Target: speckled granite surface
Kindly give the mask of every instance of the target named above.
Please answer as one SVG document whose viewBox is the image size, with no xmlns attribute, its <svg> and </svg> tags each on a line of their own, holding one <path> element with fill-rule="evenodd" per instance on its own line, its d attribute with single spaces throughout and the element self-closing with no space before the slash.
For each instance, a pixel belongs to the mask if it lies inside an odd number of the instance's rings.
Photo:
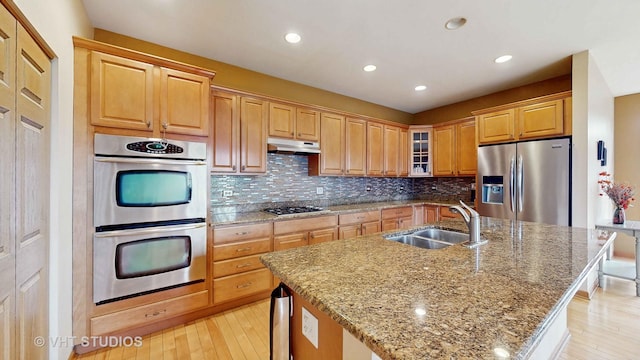
<svg viewBox="0 0 640 360">
<path fill-rule="evenodd" d="M 489 243 L 473 250 L 457 244 L 440 250 L 426 250 L 386 240 L 380 235 L 335 241 L 262 255 L 262 262 L 295 291 L 332 318 L 384 359 L 496 359 L 493 349 L 499 347 L 507 350 L 514 359 L 525 358 L 556 313 L 568 303 L 587 273 L 604 253 L 605 245 L 614 240 L 612 234 L 605 231 L 546 225 L 482 217 L 482 235 Z M 448 221 L 436 225 L 465 231 L 466 227 L 462 222 Z"/>
<path fill-rule="evenodd" d="M 269 221 L 289 220 L 294 218 L 309 217 L 330 214 L 335 214 L 337 215 L 345 213 L 389 208 L 405 206 L 425 204 L 442 206 L 453 205 L 453 203 L 441 202 L 436 202 L 421 200 L 407 200 L 403 201 L 396 201 L 369 203 L 360 203 L 348 205 L 330 206 L 325 208 L 325 212 L 315 212 L 284 216 L 279 217 L 262 211 L 246 212 L 212 213 L 211 218 L 211 226 L 229 225 Z"/>
</svg>

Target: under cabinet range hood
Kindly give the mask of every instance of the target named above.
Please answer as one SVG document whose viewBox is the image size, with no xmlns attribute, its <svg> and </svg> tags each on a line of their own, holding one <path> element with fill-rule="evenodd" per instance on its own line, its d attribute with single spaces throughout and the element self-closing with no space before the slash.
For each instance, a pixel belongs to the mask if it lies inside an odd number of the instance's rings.
<svg viewBox="0 0 640 360">
<path fill-rule="evenodd" d="M 320 154 L 320 146 L 319 142 L 304 141 L 298 140 L 275 138 L 269 137 L 267 140 L 268 148 L 268 152 L 272 153 L 293 154 L 299 154 L 303 155 L 308 154 Z"/>
</svg>

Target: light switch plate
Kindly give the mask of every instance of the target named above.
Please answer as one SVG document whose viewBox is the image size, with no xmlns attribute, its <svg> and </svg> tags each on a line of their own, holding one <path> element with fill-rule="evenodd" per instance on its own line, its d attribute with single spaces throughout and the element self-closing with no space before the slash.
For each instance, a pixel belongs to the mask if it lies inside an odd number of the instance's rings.
<svg viewBox="0 0 640 360">
<path fill-rule="evenodd" d="M 324 188 L 322 187 L 316 187 L 316 193 L 317 195 L 321 195 L 324 194 Z"/>
<path fill-rule="evenodd" d="M 223 193 L 223 197 L 229 197 L 233 195 L 233 191 L 231 190 L 224 190 Z"/>
<path fill-rule="evenodd" d="M 305 337 L 313 344 L 316 349 L 318 348 L 318 321 L 316 317 L 315 317 L 308 311 L 302 306 L 302 332 Z"/>
</svg>

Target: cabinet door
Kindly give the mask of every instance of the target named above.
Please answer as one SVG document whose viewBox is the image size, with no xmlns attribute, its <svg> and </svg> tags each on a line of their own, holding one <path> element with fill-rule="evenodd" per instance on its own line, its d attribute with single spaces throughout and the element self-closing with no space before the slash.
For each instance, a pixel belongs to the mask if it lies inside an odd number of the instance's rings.
<svg viewBox="0 0 640 360">
<path fill-rule="evenodd" d="M 433 171 L 434 175 L 454 176 L 455 172 L 455 125 L 448 125 L 446 126 L 434 127 L 433 131 L 434 135 L 434 167 Z"/>
<path fill-rule="evenodd" d="M 385 176 L 397 176 L 399 172 L 400 142 L 400 128 L 393 126 L 384 125 L 384 143 L 383 147 L 384 159 L 384 170 L 383 172 Z"/>
<path fill-rule="evenodd" d="M 448 206 L 443 206 L 439 207 L 439 216 L 440 220 L 444 220 L 451 219 L 460 218 L 460 215 L 451 211 Z"/>
<path fill-rule="evenodd" d="M 309 244 L 308 237 L 308 232 L 298 233 L 283 235 L 274 236 L 274 251 L 282 250 L 287 249 L 294 248 L 307 245 Z"/>
<path fill-rule="evenodd" d="M 276 103 L 269 103 L 269 136 L 272 136 L 284 138 L 294 138 L 294 125 L 296 113 L 296 109 L 292 106 Z"/>
<path fill-rule="evenodd" d="M 477 157 L 476 134 L 475 120 L 471 120 L 456 124 L 456 169 L 458 175 L 475 175 L 477 167 Z"/>
<path fill-rule="evenodd" d="M 345 159 L 346 175 L 351 175 L 364 176 L 366 172 L 367 134 L 367 125 L 365 120 L 352 118 L 347 118 L 345 128 L 345 138 L 346 146 Z"/>
<path fill-rule="evenodd" d="M 301 108 L 297 108 L 296 112 L 295 121 L 295 128 L 296 138 L 300 140 L 315 141 L 320 141 L 320 112 L 314 110 Z"/>
<path fill-rule="evenodd" d="M 424 217 L 424 223 L 427 224 L 436 222 L 440 220 L 439 217 L 439 207 L 437 206 L 427 206 L 429 205 L 425 206 Z"/>
<path fill-rule="evenodd" d="M 517 114 L 519 133 L 519 138 L 523 139 L 528 138 L 553 136 L 558 135 L 563 135 L 564 131 L 563 100 L 561 99 L 517 108 Z"/>
<path fill-rule="evenodd" d="M 339 239 L 348 239 L 356 237 L 360 235 L 360 232 L 361 228 L 360 224 L 356 224 L 352 225 L 344 225 L 339 227 Z"/>
<path fill-rule="evenodd" d="M 267 134 L 267 124 L 268 108 L 267 103 L 261 100 L 244 97 L 242 97 L 241 102 L 240 125 L 240 172 L 245 173 L 266 173 L 266 168 L 267 142 L 266 144 Z"/>
<path fill-rule="evenodd" d="M 91 94 L 91 124 L 97 126 L 113 127 L 127 129 L 153 131 L 154 121 L 154 78 L 153 65 L 115 56 L 91 51 L 91 78 L 90 82 Z"/>
<path fill-rule="evenodd" d="M 403 217 L 398 219 L 398 227 L 401 229 L 407 229 L 412 227 L 413 225 L 413 217 Z"/>
<path fill-rule="evenodd" d="M 399 138 L 399 145 L 398 172 L 398 176 L 409 176 L 409 148 L 408 129 L 400 129 Z"/>
<path fill-rule="evenodd" d="M 340 175 L 344 174 L 345 129 L 345 120 L 344 116 L 326 113 L 321 113 L 321 152 L 320 159 L 321 165 L 320 174 L 329 175 Z"/>
<path fill-rule="evenodd" d="M 397 219 L 386 219 L 381 221 L 381 229 L 382 231 L 386 231 L 398 229 L 399 226 L 398 221 Z"/>
<path fill-rule="evenodd" d="M 338 237 L 338 233 L 337 228 L 332 228 L 328 229 L 316 230 L 309 232 L 309 239 L 308 244 L 315 244 L 325 242 L 336 240 Z"/>
<path fill-rule="evenodd" d="M 217 172 L 227 172 L 234 173 L 238 171 L 237 165 L 237 161 L 239 146 L 239 118 L 237 102 L 237 95 L 219 92 L 214 92 L 212 98 L 213 115 L 212 134 L 213 149 L 212 164 L 212 171 Z"/>
<path fill-rule="evenodd" d="M 426 206 L 422 205 L 415 205 L 414 208 L 413 216 L 414 222 L 413 224 L 417 226 L 419 225 L 423 225 L 425 217 L 424 213 L 425 209 Z"/>
<path fill-rule="evenodd" d="M 507 141 L 515 140 L 514 123 L 515 121 L 513 108 L 506 110 L 477 116 L 478 136 L 478 143 L 485 143 Z"/>
<path fill-rule="evenodd" d="M 378 123 L 368 122 L 367 127 L 367 175 L 372 176 L 382 176 L 384 173 L 384 126 Z"/>
<path fill-rule="evenodd" d="M 202 76 L 188 73 L 171 69 L 161 68 L 160 95 L 160 122 L 162 129 L 169 133 L 200 136 L 208 136 L 209 112 L 209 95 L 210 83 L 209 78 Z"/>
<path fill-rule="evenodd" d="M 362 235 L 368 235 L 380 232 L 381 230 L 381 225 L 380 221 L 374 221 L 370 222 L 364 223 L 361 226 L 361 231 Z"/>
<path fill-rule="evenodd" d="M 421 126 L 419 127 L 412 127 L 409 132 L 410 150 L 409 156 L 411 161 L 410 168 L 411 176 L 432 176 L 432 127 Z"/>
</svg>

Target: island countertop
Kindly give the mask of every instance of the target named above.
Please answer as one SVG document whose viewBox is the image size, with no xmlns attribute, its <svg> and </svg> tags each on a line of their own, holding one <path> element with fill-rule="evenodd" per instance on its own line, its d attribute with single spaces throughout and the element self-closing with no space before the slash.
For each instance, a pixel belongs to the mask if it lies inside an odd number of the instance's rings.
<svg viewBox="0 0 640 360">
<path fill-rule="evenodd" d="M 608 231 L 556 226 L 483 217 L 481 224 L 482 238 L 490 240 L 486 244 L 471 250 L 459 244 L 438 250 L 427 250 L 386 240 L 379 234 L 329 242 L 266 254 L 261 257 L 262 262 L 290 288 L 338 323 L 383 359 L 475 359 L 496 358 L 495 349 L 507 350 L 510 358 L 526 358 L 559 310 L 565 307 L 615 236 Z M 462 221 L 446 221 L 428 227 L 437 227 L 468 231 Z"/>
</svg>

